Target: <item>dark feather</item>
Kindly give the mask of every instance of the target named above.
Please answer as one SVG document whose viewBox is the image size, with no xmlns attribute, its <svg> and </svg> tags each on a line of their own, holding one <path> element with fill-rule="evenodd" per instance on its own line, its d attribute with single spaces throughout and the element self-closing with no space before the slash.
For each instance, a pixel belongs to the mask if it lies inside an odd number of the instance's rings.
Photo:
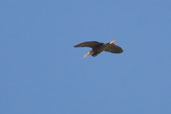
<svg viewBox="0 0 171 114">
<path fill-rule="evenodd" d="M 106 44 L 106 48 L 103 50 L 105 51 L 113 53 L 122 53 L 123 52 L 122 48 L 114 44 Z"/>
<path fill-rule="evenodd" d="M 73 47 L 87 47 L 94 48 L 99 46 L 103 44 L 104 43 L 100 43 L 96 41 L 87 41 L 89 42 L 84 42 L 76 45 Z"/>
</svg>

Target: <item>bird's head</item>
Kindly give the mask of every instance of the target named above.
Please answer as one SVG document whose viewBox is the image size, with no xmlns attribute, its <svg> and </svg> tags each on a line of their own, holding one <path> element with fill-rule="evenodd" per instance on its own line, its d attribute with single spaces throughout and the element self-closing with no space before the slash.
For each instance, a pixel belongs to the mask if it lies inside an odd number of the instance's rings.
<svg viewBox="0 0 171 114">
<path fill-rule="evenodd" d="M 114 40 L 109 43 L 109 44 L 113 44 L 117 41 L 115 40 Z"/>
</svg>

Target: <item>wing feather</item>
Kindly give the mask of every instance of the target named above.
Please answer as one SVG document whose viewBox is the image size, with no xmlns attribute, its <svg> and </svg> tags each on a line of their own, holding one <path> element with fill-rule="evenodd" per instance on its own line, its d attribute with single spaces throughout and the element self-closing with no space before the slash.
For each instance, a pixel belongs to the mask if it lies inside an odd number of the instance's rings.
<svg viewBox="0 0 171 114">
<path fill-rule="evenodd" d="M 100 43 L 96 41 L 87 41 L 89 42 L 84 42 L 76 45 L 73 47 L 88 47 L 93 48 L 97 46 L 102 45 L 104 43 Z"/>
<path fill-rule="evenodd" d="M 114 44 L 107 44 L 107 45 L 104 51 L 110 52 L 113 53 L 122 53 L 123 51 L 124 50 L 120 47 Z"/>
</svg>

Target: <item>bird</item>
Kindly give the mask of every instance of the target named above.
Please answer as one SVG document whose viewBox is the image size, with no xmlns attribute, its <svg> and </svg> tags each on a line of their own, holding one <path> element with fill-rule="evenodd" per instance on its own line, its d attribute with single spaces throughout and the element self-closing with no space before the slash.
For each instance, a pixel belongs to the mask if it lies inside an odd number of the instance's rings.
<svg viewBox="0 0 171 114">
<path fill-rule="evenodd" d="M 100 54 L 100 53 L 104 51 L 112 53 L 122 53 L 123 51 L 124 50 L 120 47 L 114 44 L 116 41 L 117 40 L 114 40 L 108 43 L 103 43 L 95 41 L 91 41 L 83 42 L 74 46 L 75 47 L 89 47 L 93 49 L 91 50 L 86 54 L 83 56 L 84 58 L 90 55 L 94 57 L 95 57 Z"/>
</svg>

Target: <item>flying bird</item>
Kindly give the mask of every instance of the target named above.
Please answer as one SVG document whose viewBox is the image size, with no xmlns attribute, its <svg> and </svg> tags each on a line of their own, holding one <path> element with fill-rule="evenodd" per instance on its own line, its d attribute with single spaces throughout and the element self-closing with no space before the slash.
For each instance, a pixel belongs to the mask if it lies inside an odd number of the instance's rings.
<svg viewBox="0 0 171 114">
<path fill-rule="evenodd" d="M 81 43 L 74 46 L 75 47 L 89 47 L 93 49 L 87 53 L 82 57 L 86 57 L 90 55 L 94 57 L 98 55 L 99 54 L 104 51 L 114 53 L 122 53 L 123 51 L 124 50 L 120 47 L 114 44 L 116 41 L 115 39 L 114 41 L 112 41 L 108 43 L 102 43 L 95 41 L 90 41 Z"/>
</svg>

